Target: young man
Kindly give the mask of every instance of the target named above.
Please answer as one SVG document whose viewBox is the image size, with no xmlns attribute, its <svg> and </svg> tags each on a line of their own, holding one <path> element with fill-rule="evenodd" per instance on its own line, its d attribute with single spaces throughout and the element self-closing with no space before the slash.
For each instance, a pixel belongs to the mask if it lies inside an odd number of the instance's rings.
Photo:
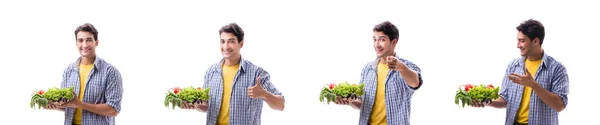
<svg viewBox="0 0 600 125">
<path fill-rule="evenodd" d="M 223 58 L 220 62 L 209 67 L 205 75 L 203 88 L 210 88 L 209 99 L 208 104 L 204 103 L 198 106 L 187 105 L 183 105 L 182 108 L 187 109 L 196 109 L 202 112 L 207 112 L 207 125 L 261 125 L 261 113 L 264 101 L 273 109 L 281 111 L 284 109 L 284 97 L 271 82 L 269 73 L 260 67 L 241 57 L 240 50 L 244 44 L 244 31 L 234 22 L 224 26 L 219 30 L 220 38 L 221 51 Z"/>
<path fill-rule="evenodd" d="M 359 125 L 409 125 L 410 112 L 411 106 L 411 99 L 413 94 L 422 84 L 421 72 L 419 67 L 411 62 L 396 55 L 394 50 L 398 42 L 399 33 L 395 25 L 387 21 L 377 24 L 373 29 L 373 43 L 377 58 L 373 61 L 369 63 L 363 68 L 360 83 L 365 83 L 364 96 L 361 98 L 350 100 L 340 100 L 335 103 L 337 104 L 350 105 L 356 109 L 360 109 L 360 116 Z"/>
<path fill-rule="evenodd" d="M 520 50 L 521 57 L 513 60 L 508 66 L 505 77 L 501 86 L 500 98 L 487 103 L 475 103 L 474 107 L 480 107 L 489 106 L 499 108 L 507 108 L 505 125 L 510 125 L 558 125 L 558 112 L 562 111 L 567 106 L 567 97 L 569 90 L 569 84 L 568 75 L 565 67 L 555 59 L 545 53 L 541 46 L 544 40 L 545 30 L 543 24 L 536 20 L 531 19 L 521 23 L 517 28 L 517 46 Z"/>
<path fill-rule="evenodd" d="M 115 118 L 121 110 L 121 101 L 123 94 L 122 79 L 119 71 L 109 63 L 102 59 L 96 56 L 95 49 L 98 45 L 98 32 L 92 24 L 87 23 L 80 26 L 75 30 L 76 42 L 76 46 L 81 56 L 81 57 L 64 69 L 63 79 L 61 85 L 62 88 L 74 87 L 75 98 L 66 104 L 60 105 L 50 105 L 45 108 L 59 110 L 65 112 L 65 118 L 64 125 L 115 125 Z"/>
</svg>

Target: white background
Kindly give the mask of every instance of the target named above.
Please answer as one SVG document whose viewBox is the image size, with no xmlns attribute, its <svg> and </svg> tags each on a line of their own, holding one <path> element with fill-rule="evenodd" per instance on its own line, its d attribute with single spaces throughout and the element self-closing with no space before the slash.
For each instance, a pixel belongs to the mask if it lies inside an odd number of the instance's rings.
<svg viewBox="0 0 600 125">
<path fill-rule="evenodd" d="M 265 104 L 262 121 L 266 125 L 291 124 L 358 124 L 359 111 L 346 106 L 326 105 L 317 100 L 320 89 L 324 84 L 343 81 L 358 82 L 362 67 L 375 58 L 372 42 L 372 27 L 386 19 L 399 26 L 400 36 L 396 53 L 421 67 L 425 85 L 413 95 L 411 123 L 416 125 L 435 124 L 477 124 L 486 123 L 499 125 L 504 123 L 505 110 L 489 108 L 460 108 L 452 102 L 458 85 L 467 83 L 500 84 L 507 64 L 520 55 L 516 45 L 516 27 L 521 21 L 531 18 L 540 20 L 546 26 L 546 36 L 543 47 L 547 53 L 562 62 L 568 69 L 570 84 L 569 105 L 559 116 L 561 124 L 595 123 L 596 115 L 582 115 L 582 113 L 597 113 L 597 73 L 597 36 L 599 25 L 597 3 L 574 1 L 563 2 L 535 1 L 492 1 L 422 0 L 418 2 L 387 1 L 352 2 L 346 1 L 318 1 L 293 2 L 271 1 L 167 2 L 135 1 L 102 2 L 94 1 L 0 1 L 0 82 L 3 86 L 0 94 L 3 100 L 0 104 L 1 124 L 63 124 L 62 112 L 31 109 L 28 104 L 32 91 L 60 85 L 62 70 L 80 56 L 75 46 L 74 31 L 78 25 L 88 22 L 96 26 L 99 32 L 98 56 L 118 67 L 122 75 L 125 92 L 122 104 L 122 111 L 117 117 L 117 123 L 122 125 L 145 124 L 205 124 L 205 113 L 177 109 L 173 111 L 163 106 L 164 95 L 168 88 L 177 86 L 202 85 L 203 77 L 208 66 L 220 60 L 218 29 L 229 22 L 237 22 L 246 33 L 242 56 L 271 72 L 273 84 L 286 96 L 286 109 L 282 112 L 272 110 Z"/>
</svg>

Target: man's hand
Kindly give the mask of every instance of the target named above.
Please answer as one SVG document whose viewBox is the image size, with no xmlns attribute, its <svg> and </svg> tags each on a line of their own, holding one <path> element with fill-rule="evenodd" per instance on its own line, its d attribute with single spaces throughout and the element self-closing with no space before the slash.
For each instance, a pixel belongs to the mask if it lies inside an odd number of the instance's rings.
<svg viewBox="0 0 600 125">
<path fill-rule="evenodd" d="M 73 92 L 74 98 L 68 102 L 59 106 L 59 108 L 71 107 L 72 108 L 80 108 L 82 103 L 84 103 L 80 101 L 79 98 L 75 92 Z"/>
<path fill-rule="evenodd" d="M 208 102 L 204 101 L 200 102 L 202 103 L 194 103 L 196 104 L 188 103 L 182 103 L 182 104 L 181 108 L 184 109 L 192 109 L 192 110 L 194 109 L 199 111 L 206 112 L 208 108 Z"/>
<path fill-rule="evenodd" d="M 349 105 L 350 103 L 350 99 L 346 98 L 342 98 L 341 96 L 337 96 L 336 101 L 333 103 L 340 105 Z"/>
<path fill-rule="evenodd" d="M 65 109 L 60 107 L 60 106 L 54 104 L 48 103 L 44 108 L 43 106 L 44 109 L 51 110 L 57 110 L 62 111 Z"/>
<path fill-rule="evenodd" d="M 335 99 L 337 100 L 333 103 L 340 105 L 348 105 L 356 109 L 360 109 L 361 103 L 362 105 L 362 100 L 359 98 L 343 98 L 340 96 L 339 96 Z"/>
<path fill-rule="evenodd" d="M 515 73 L 511 73 L 508 77 L 512 82 L 528 87 L 530 87 L 536 83 L 532 76 L 526 68 L 525 70 L 525 74 L 527 75 L 520 75 Z"/>
<path fill-rule="evenodd" d="M 247 88 L 247 93 L 249 97 L 250 95 L 250 98 L 264 98 L 269 94 L 271 94 L 263 88 L 260 83 L 261 82 L 260 80 L 260 76 L 258 76 L 256 81 L 256 85 L 251 87 Z"/>
<path fill-rule="evenodd" d="M 395 56 L 387 56 L 386 58 L 386 62 L 389 69 L 401 71 L 405 69 L 406 65 L 402 62 L 398 60 Z"/>
<path fill-rule="evenodd" d="M 484 108 L 485 106 L 489 106 L 491 104 L 491 100 L 487 100 L 482 102 L 475 101 L 477 100 L 472 100 L 472 107 L 480 108 Z"/>
</svg>

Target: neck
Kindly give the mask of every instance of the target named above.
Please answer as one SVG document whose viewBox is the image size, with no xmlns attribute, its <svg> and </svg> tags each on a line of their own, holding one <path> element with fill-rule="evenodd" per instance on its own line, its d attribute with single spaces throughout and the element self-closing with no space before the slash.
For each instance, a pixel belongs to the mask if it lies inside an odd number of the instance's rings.
<svg viewBox="0 0 600 125">
<path fill-rule="evenodd" d="M 224 60 L 224 65 L 229 66 L 233 66 L 239 64 L 241 59 L 241 56 L 238 56 L 233 58 L 227 59 Z"/>
<path fill-rule="evenodd" d="M 89 64 L 93 64 L 95 60 L 96 56 L 92 56 L 86 57 L 82 56 L 80 62 L 80 64 L 89 65 Z"/>
<path fill-rule="evenodd" d="M 544 53 L 542 49 L 538 49 L 540 50 L 534 51 L 529 55 L 527 57 L 528 60 L 533 61 L 541 60 L 543 56 L 543 52 Z"/>
<path fill-rule="evenodd" d="M 387 61 L 385 57 L 382 57 L 381 59 L 380 57 L 378 63 L 381 64 L 387 64 Z"/>
</svg>

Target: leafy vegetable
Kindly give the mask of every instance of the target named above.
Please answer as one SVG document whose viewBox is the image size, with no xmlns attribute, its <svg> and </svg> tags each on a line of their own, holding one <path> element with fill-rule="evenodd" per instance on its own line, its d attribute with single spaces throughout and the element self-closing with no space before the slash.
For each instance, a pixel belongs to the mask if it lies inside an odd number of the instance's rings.
<svg viewBox="0 0 600 125">
<path fill-rule="evenodd" d="M 208 88 L 203 89 L 199 87 L 197 88 L 190 86 L 191 87 L 184 88 L 182 89 L 178 87 L 173 88 L 168 91 L 167 95 L 166 95 L 164 103 L 165 107 L 169 107 L 170 104 L 173 110 L 177 105 L 177 107 L 181 107 L 184 103 L 194 103 L 198 104 L 209 99 L 209 93 L 210 89 Z"/>
<path fill-rule="evenodd" d="M 30 103 L 30 107 L 33 108 L 37 105 L 38 109 L 42 109 L 40 108 L 46 106 L 50 103 L 54 104 L 61 105 L 73 99 L 74 97 L 73 91 L 74 87 L 66 88 L 61 88 L 54 87 L 47 89 L 49 90 L 45 92 L 42 90 L 38 90 L 33 93 Z"/>
<path fill-rule="evenodd" d="M 342 98 L 358 98 L 363 96 L 364 92 L 363 87 L 364 89 L 364 84 L 351 84 L 347 82 L 343 82 L 336 85 L 335 83 L 331 83 L 324 86 L 320 94 L 320 102 L 324 102 L 326 98 L 328 105 L 331 101 L 335 102 L 338 96 Z"/>
<path fill-rule="evenodd" d="M 499 87 L 495 87 L 491 84 L 486 86 L 482 84 L 476 86 L 470 85 L 472 84 L 468 84 L 466 85 L 462 85 L 457 91 L 455 98 L 455 104 L 459 105 L 460 102 L 463 108 L 465 105 L 472 106 L 473 101 L 478 102 L 488 102 L 493 100 L 499 98 Z"/>
</svg>

